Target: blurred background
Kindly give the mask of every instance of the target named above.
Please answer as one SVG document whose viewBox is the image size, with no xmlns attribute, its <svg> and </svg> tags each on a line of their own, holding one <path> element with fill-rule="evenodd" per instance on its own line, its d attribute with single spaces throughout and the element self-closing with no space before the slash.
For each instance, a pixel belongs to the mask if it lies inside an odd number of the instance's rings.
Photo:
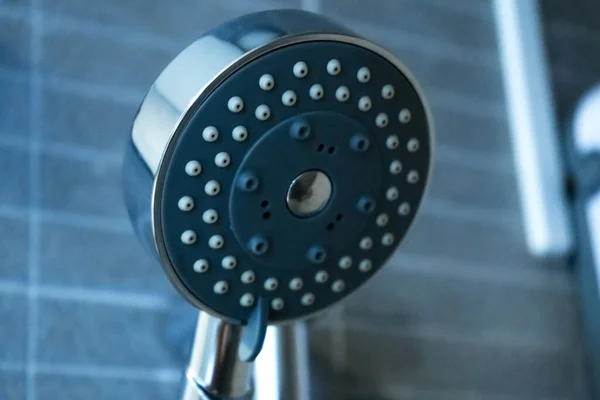
<svg viewBox="0 0 600 400">
<path fill-rule="evenodd" d="M 491 0 L 102 0 L 0 0 L 0 295 L 0 399 L 176 399 L 183 361 L 162 336 L 169 313 L 186 310 L 158 266 L 152 263 L 132 234 L 122 199 L 120 170 L 122 154 L 136 110 L 145 92 L 167 63 L 205 30 L 237 15 L 268 8 L 305 8 L 331 17 L 393 51 L 417 76 L 432 107 L 437 132 L 434 177 L 420 218 L 387 268 L 352 297 L 310 324 L 315 398 L 332 399 L 490 400 L 587 399 L 590 383 L 582 324 L 588 317 L 581 312 L 580 287 L 573 274 L 576 257 L 550 262 L 531 257 L 525 240 L 503 84 L 494 10 Z M 541 3 L 542 21 L 559 128 L 566 135 L 578 98 L 600 78 L 600 2 L 548 0 Z"/>
</svg>

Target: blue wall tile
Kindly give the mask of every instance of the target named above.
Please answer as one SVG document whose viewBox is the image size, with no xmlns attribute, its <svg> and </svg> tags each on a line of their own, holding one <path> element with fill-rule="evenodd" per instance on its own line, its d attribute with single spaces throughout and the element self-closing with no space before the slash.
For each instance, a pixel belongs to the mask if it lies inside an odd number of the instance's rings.
<svg viewBox="0 0 600 400">
<path fill-rule="evenodd" d="M 0 134 L 10 134 L 17 137 L 27 139 L 30 133 L 29 112 L 29 87 L 27 81 L 27 75 L 17 75 L 13 73 L 8 73 L 0 71 Z"/>
<path fill-rule="evenodd" d="M 29 234 L 29 229 L 27 220 L 19 219 L 12 219 L 0 217 L 0 247 L 0 254 L 2 254 L 2 259 L 0 262 L 0 279 L 12 281 L 12 280 L 23 281 L 27 279 L 28 275 Z M 2 300 L 1 293 L 0 294 L 0 302 Z"/>
<path fill-rule="evenodd" d="M 62 363 L 143 368 L 155 368 L 174 367 L 170 354 L 165 348 L 160 335 L 161 321 L 164 316 L 163 311 L 131 308 L 124 306 L 107 305 L 79 302 L 60 301 L 47 299 L 39 306 L 38 361 L 48 363 Z"/>
<path fill-rule="evenodd" d="M 43 113 L 42 138 L 49 143 L 65 143 L 86 146 L 102 150 L 122 152 L 130 134 L 132 122 L 132 116 L 136 113 L 138 105 L 131 102 L 122 102 L 113 100 L 62 92 L 51 88 L 46 88 L 43 93 Z"/>
<path fill-rule="evenodd" d="M 75 227 L 60 224 L 46 223 L 41 226 L 41 235 L 44 239 L 40 244 L 41 282 L 71 286 L 162 293 L 173 293 L 170 285 L 158 263 L 147 254 L 132 233 L 111 232 L 99 229 Z"/>
<path fill-rule="evenodd" d="M 122 191 L 121 170 L 120 160 L 99 156 L 90 158 L 73 150 L 71 158 L 60 155 L 44 154 L 41 159 L 41 177 L 42 181 L 41 196 L 41 204 L 42 208 L 49 211 L 54 210 L 87 214 L 105 217 L 117 217 L 125 220 L 126 214 Z"/>
<path fill-rule="evenodd" d="M 29 207 L 29 196 L 30 190 L 29 185 L 30 159 L 28 151 L 24 149 L 4 148 L 0 148 L 0 180 L 1 184 L 0 193 L 0 207 L 9 205 L 24 208 Z"/>
<path fill-rule="evenodd" d="M 0 397 L 4 400 L 22 400 L 26 398 L 25 383 L 25 373 L 9 372 L 4 371 L 0 373 Z"/>
<path fill-rule="evenodd" d="M 23 292 L 22 294 L 13 294 L 9 295 L 3 294 L 0 300 L 0 320 L 3 327 L 0 331 L 0 362 L 19 363 L 23 364 L 26 360 L 26 349 L 28 333 L 27 320 L 27 316 L 28 312 L 27 307 L 27 298 Z M 2 383 L 0 378 L 0 393 L 2 393 Z M 0 377 L 3 375 L 3 371 L 0 370 Z"/>
<path fill-rule="evenodd" d="M 3 16 L 0 11 L 0 67 L 8 67 L 13 68 L 27 72 L 30 67 L 30 29 L 28 21 L 24 18 Z"/>
</svg>

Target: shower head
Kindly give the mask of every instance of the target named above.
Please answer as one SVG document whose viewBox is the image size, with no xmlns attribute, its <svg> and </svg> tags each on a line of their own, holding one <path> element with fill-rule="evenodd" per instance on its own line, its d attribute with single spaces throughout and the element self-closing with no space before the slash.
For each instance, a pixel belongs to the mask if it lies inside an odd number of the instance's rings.
<svg viewBox="0 0 600 400">
<path fill-rule="evenodd" d="M 391 53 L 322 17 L 301 11 L 279 10 L 246 15 L 214 29 L 190 45 L 169 64 L 150 89 L 136 116 L 124 166 L 126 199 L 132 222 L 141 240 L 161 264 L 174 287 L 195 307 L 233 323 L 256 324 L 258 335 L 265 325 L 306 318 L 335 304 L 369 280 L 393 253 L 411 226 L 428 182 L 432 145 L 430 116 L 421 92 L 405 67 Z"/>
</svg>

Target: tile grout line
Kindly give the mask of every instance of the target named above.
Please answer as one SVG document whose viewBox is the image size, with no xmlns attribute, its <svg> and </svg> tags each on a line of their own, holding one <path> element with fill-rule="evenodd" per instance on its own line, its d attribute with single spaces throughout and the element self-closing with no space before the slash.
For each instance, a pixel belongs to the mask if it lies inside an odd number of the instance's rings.
<svg viewBox="0 0 600 400">
<path fill-rule="evenodd" d="M 503 111 L 505 102 L 501 99 L 484 99 L 473 96 L 466 96 L 459 93 L 455 90 L 448 90 L 436 88 L 424 88 L 425 96 L 431 99 L 430 105 L 433 110 L 439 109 L 451 113 L 477 118 L 483 118 L 495 121 L 502 121 L 507 118 Z M 105 84 L 92 82 L 66 77 L 62 77 L 44 73 L 43 87 L 63 93 L 83 97 L 87 97 L 95 99 L 107 99 L 124 104 L 137 106 L 142 99 L 144 94 L 141 90 L 130 88 L 123 88 L 115 84 Z M 0 76 L 6 75 L 16 79 L 20 73 L 9 68 L 0 67 Z M 478 104 L 478 107 L 473 107 L 473 104 Z"/>
<path fill-rule="evenodd" d="M 84 364 L 72 363 L 54 363 L 42 362 L 38 364 L 38 374 L 45 375 L 62 377 L 77 378 L 113 379 L 123 380 L 124 379 L 131 381 L 145 381 L 165 383 L 176 383 L 180 381 L 181 377 L 181 369 L 167 366 L 163 367 L 147 368 L 125 367 L 121 366 Z M 25 368 L 21 364 L 12 362 L 6 362 L 0 361 L 0 372 L 22 372 Z"/>
<path fill-rule="evenodd" d="M 37 298 L 41 298 L 58 301 L 67 301 L 94 304 L 100 304 L 117 307 L 130 308 L 139 310 L 160 311 L 167 310 L 169 306 L 169 301 L 165 296 L 129 291 L 118 291 L 102 289 L 90 289 L 83 287 L 44 285 L 38 288 L 36 295 Z"/>
<path fill-rule="evenodd" d="M 113 379 L 122 379 L 140 381 L 145 381 L 167 383 L 176 383 L 181 381 L 181 370 L 178 368 L 140 368 L 122 367 L 116 366 L 108 367 L 91 365 L 71 364 L 40 363 L 40 374 L 49 375 L 56 375 L 70 377 L 83 377 Z"/>
<path fill-rule="evenodd" d="M 451 222 L 472 223 L 486 228 L 499 229 L 514 232 L 520 229 L 520 215 L 510 210 L 496 210 L 472 205 L 467 207 L 456 202 L 429 198 L 424 201 L 424 206 L 419 210 L 418 217 L 425 216 L 433 217 Z M 130 224 L 126 217 L 96 215 L 70 211 L 64 211 L 56 209 L 37 209 L 35 215 L 38 224 L 42 222 L 77 228 L 96 230 L 102 232 L 130 235 L 132 232 Z M 21 221 L 26 218 L 26 210 L 19 206 L 0 206 L 0 218 L 4 218 L 17 221 Z"/>
<path fill-rule="evenodd" d="M 463 222 L 477 224 L 484 227 L 501 229 L 509 231 L 515 231 L 519 229 L 521 219 L 519 213 L 508 210 L 497 210 L 473 205 L 466 207 L 456 202 L 431 198 L 427 198 L 419 212 L 419 216 L 428 216 L 455 222 Z M 88 214 L 80 212 L 64 211 L 56 209 L 49 209 L 43 210 L 39 207 L 35 212 L 35 218 L 38 224 L 41 222 L 50 223 L 77 228 L 92 229 L 104 232 L 120 233 L 128 235 L 132 232 L 131 227 L 126 217 L 108 216 Z M 0 206 L 0 217 L 18 221 L 25 219 L 26 211 L 21 206 Z"/>
<path fill-rule="evenodd" d="M 439 162 L 466 167 L 477 171 L 492 172 L 500 172 L 509 174 L 513 174 L 513 169 L 512 160 L 507 158 L 502 160 L 499 156 L 495 158 L 486 153 L 472 150 L 467 150 L 454 145 L 442 144 L 437 144 L 437 158 Z M 110 163 L 116 165 L 121 165 L 122 161 L 122 150 L 97 148 L 91 145 L 81 144 L 59 140 L 47 140 L 43 142 L 43 152 L 50 155 L 67 159 L 80 160 L 86 161 L 91 160 Z M 7 148 L 21 150 L 29 150 L 29 145 L 28 141 L 11 132 L 0 132 L 0 149 Z"/>
<path fill-rule="evenodd" d="M 485 153 L 471 150 L 466 150 L 455 145 L 441 144 L 437 144 L 437 161 L 461 166 L 480 171 L 500 172 L 509 174 L 513 174 L 513 167 L 511 159 L 494 158 Z M 122 151 L 118 150 L 97 148 L 93 146 L 58 140 L 48 140 L 43 142 L 43 152 L 53 156 L 62 157 L 66 159 L 81 160 L 85 161 L 90 160 L 101 162 L 105 162 L 117 165 L 121 165 L 122 161 Z M 0 149 L 7 148 L 21 150 L 29 150 L 29 145 L 28 141 L 11 132 L 4 132 L 0 131 Z"/>
<path fill-rule="evenodd" d="M 392 274 L 399 273 L 418 273 L 425 276 L 429 275 L 438 278 L 469 281 L 475 284 L 491 284 L 514 288 L 519 288 L 529 290 L 538 290 L 551 291 L 557 295 L 573 295 L 574 289 L 570 286 L 568 271 L 557 270 L 551 271 L 536 268 L 529 270 L 521 268 L 510 268 L 500 265 L 487 265 L 487 269 L 480 268 L 478 263 L 456 259 L 442 258 L 435 256 L 404 251 L 401 246 L 398 252 L 390 258 L 389 267 L 393 270 Z M 547 278 L 549 272 L 554 272 L 551 278 Z"/>
<path fill-rule="evenodd" d="M 521 216 L 518 209 L 503 209 L 499 210 L 489 207 L 482 207 L 478 205 L 471 204 L 466 207 L 455 201 L 439 200 L 430 196 L 423 200 L 423 205 L 417 214 L 431 216 L 445 219 L 445 220 L 458 222 L 475 223 L 487 227 L 498 228 L 510 230 L 520 230 Z"/>
<path fill-rule="evenodd" d="M 443 325 L 437 325 L 433 323 L 426 323 L 410 326 L 403 323 L 384 321 L 385 317 L 378 320 L 369 318 L 357 311 L 346 315 L 346 325 L 348 330 L 360 333 L 379 335 L 382 331 L 386 335 L 393 336 L 394 339 L 412 338 L 420 340 L 442 342 L 475 346 L 482 346 L 496 348 L 502 348 L 514 350 L 519 349 L 531 350 L 542 353 L 553 353 L 570 354 L 573 350 L 573 345 L 567 342 L 559 341 L 540 341 L 538 337 L 515 334 L 496 334 L 484 332 L 480 334 L 474 334 L 459 330 L 453 330 Z"/>
<path fill-rule="evenodd" d="M 105 233 L 110 233 L 129 236 L 133 233 L 131 224 L 126 217 L 108 217 L 76 212 L 68 212 L 51 209 L 49 210 L 39 210 L 38 213 L 39 222 L 80 229 L 85 229 Z M 3 218 L 14 221 L 25 222 L 29 222 L 29 212 L 27 208 L 18 206 L 0 205 L 0 218 Z"/>
<path fill-rule="evenodd" d="M 21 373 L 25 371 L 25 365 L 19 362 L 9 361 L 0 361 L 0 371 L 14 373 Z"/>
<path fill-rule="evenodd" d="M 103 305 L 124 308 L 153 311 L 163 311 L 168 309 L 170 305 L 170 301 L 167 295 L 149 292 L 140 292 L 133 290 L 119 290 L 81 286 L 74 286 L 62 284 L 43 284 L 39 285 L 33 290 L 23 283 L 16 281 L 6 280 L 0 280 L 0 294 L 10 296 L 24 296 L 34 297 L 38 299 L 77 303 L 84 303 L 96 305 Z"/>
<path fill-rule="evenodd" d="M 39 277 L 40 203 L 41 180 L 40 175 L 40 152 L 41 98 L 41 77 L 40 73 L 41 51 L 41 29 L 42 17 L 38 0 L 32 0 L 29 7 L 30 31 L 30 71 L 29 94 L 30 99 L 29 112 L 29 141 L 29 188 L 30 194 L 29 237 L 28 294 L 27 342 L 26 379 L 26 400 L 36 400 L 37 396 L 36 386 L 37 364 L 36 366 L 37 352 L 39 306 L 36 294 Z"/>
</svg>

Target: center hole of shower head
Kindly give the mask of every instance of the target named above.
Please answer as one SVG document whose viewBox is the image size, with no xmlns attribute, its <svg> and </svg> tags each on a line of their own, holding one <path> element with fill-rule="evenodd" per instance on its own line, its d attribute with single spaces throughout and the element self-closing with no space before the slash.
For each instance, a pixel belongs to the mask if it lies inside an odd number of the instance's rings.
<svg viewBox="0 0 600 400">
<path fill-rule="evenodd" d="M 311 217 L 315 215 L 325 208 L 331 197 L 332 191 L 331 179 L 323 172 L 318 170 L 310 170 L 302 173 L 292 181 L 288 189 L 286 200 L 288 208 L 295 216 L 303 218 Z"/>
</svg>

